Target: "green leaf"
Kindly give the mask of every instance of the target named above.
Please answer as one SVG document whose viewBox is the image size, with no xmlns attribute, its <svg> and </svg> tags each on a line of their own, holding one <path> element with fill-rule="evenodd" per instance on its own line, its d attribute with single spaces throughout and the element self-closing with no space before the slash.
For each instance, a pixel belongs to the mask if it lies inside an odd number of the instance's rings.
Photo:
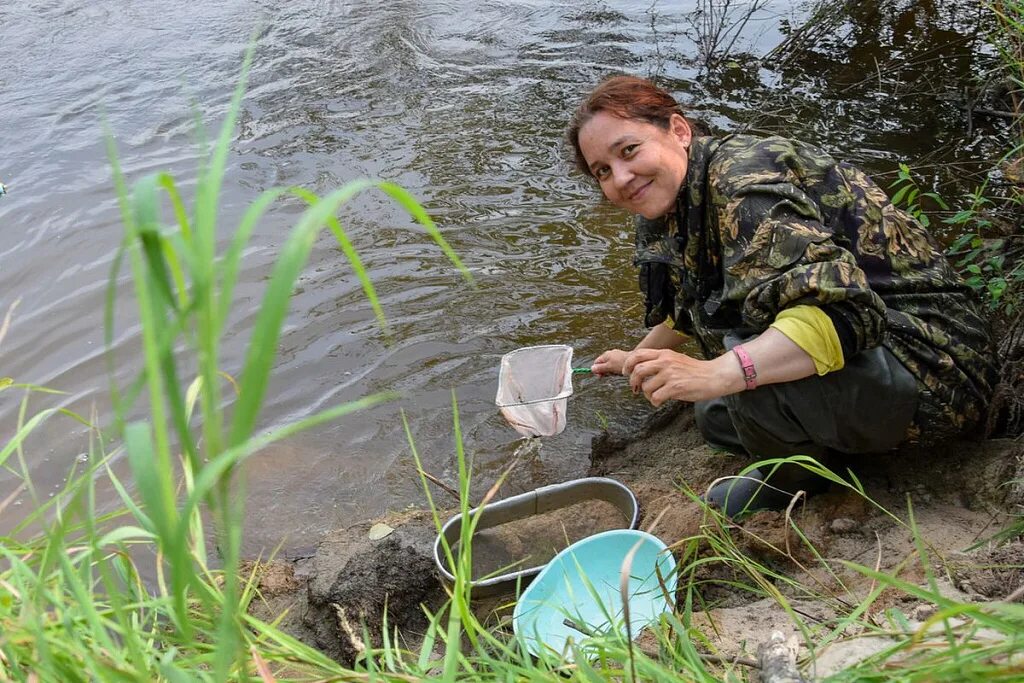
<svg viewBox="0 0 1024 683">
<path fill-rule="evenodd" d="M 924 196 L 928 197 L 934 201 L 940 208 L 944 210 L 948 210 L 949 208 L 948 204 L 943 200 L 941 196 L 934 192 L 929 192 L 924 194 Z"/>
<path fill-rule="evenodd" d="M 465 280 L 470 284 L 474 284 L 474 278 L 442 235 L 423 207 L 405 190 L 396 184 L 384 181 L 379 184 L 380 189 L 396 201 L 423 226 L 455 267 L 459 270 Z"/>
<path fill-rule="evenodd" d="M 943 222 L 949 224 L 960 224 L 968 222 L 974 215 L 974 212 L 970 210 L 960 210 L 952 216 L 945 219 Z"/>
<path fill-rule="evenodd" d="M 912 185 L 904 185 L 891 199 L 892 204 L 898 206 L 906 195 L 911 189 Z"/>
<path fill-rule="evenodd" d="M 302 271 L 319 230 L 338 209 L 355 195 L 371 185 L 370 181 L 361 180 L 352 182 L 333 192 L 304 213 L 288 238 L 272 271 L 249 342 L 239 383 L 240 395 L 236 404 L 228 443 L 230 447 L 239 445 L 252 434 L 276 353 L 277 343 L 290 302 L 295 283 Z"/>
<path fill-rule="evenodd" d="M 194 510 L 212 489 L 219 484 L 222 477 L 236 465 L 268 445 L 305 429 L 330 421 L 351 413 L 378 405 L 395 399 L 399 396 L 393 392 L 382 392 L 326 410 L 294 423 L 289 424 L 263 436 L 250 439 L 223 452 L 208 463 L 196 477 L 193 489 L 182 511 L 182 518 L 185 522 L 178 529 L 179 540 L 183 540 L 187 529 L 187 522 Z"/>
<path fill-rule="evenodd" d="M 948 254 L 953 255 L 957 255 L 960 250 L 962 249 L 973 239 L 974 235 L 970 233 L 959 236 L 950 246 L 947 251 Z"/>
<path fill-rule="evenodd" d="M 165 494 L 166 490 L 160 473 L 156 464 L 149 425 L 143 422 L 133 422 L 126 425 L 124 434 L 125 448 L 129 462 L 144 509 L 153 523 L 158 534 L 167 539 L 169 531 L 174 525 L 174 500 L 168 501 Z"/>
<path fill-rule="evenodd" d="M 391 333 L 384 313 L 375 289 L 358 254 L 336 216 L 329 216 L 327 224 L 360 282 L 364 293 L 372 308 L 385 337 L 390 338 Z M 316 204 L 319 200 L 313 193 L 297 188 L 296 193 L 307 201 L 311 206 Z"/>
<path fill-rule="evenodd" d="M 1001 298 L 1005 291 L 1008 283 L 1002 278 L 998 278 L 988 282 L 987 287 L 994 302 L 998 301 Z"/>
</svg>

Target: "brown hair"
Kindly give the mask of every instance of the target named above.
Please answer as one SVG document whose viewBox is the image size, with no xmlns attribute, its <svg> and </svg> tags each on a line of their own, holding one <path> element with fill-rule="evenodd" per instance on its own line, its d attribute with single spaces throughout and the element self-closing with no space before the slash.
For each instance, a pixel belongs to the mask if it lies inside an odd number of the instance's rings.
<svg viewBox="0 0 1024 683">
<path fill-rule="evenodd" d="M 703 127 L 690 119 L 676 100 L 667 92 L 646 79 L 630 76 L 612 76 L 602 81 L 579 106 L 573 115 L 566 133 L 567 139 L 574 152 L 576 166 L 585 175 L 593 177 L 580 148 L 579 139 L 580 129 L 598 113 L 604 111 L 623 119 L 636 119 L 648 122 L 665 130 L 669 129 L 671 116 L 676 113 L 684 117 L 695 131 L 704 132 Z"/>
</svg>

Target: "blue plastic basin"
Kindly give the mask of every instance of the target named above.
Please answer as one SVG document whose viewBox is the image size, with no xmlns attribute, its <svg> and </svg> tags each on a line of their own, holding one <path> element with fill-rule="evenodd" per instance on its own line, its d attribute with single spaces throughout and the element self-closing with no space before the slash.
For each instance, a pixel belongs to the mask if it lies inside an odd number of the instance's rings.
<svg viewBox="0 0 1024 683">
<path fill-rule="evenodd" d="M 546 649 L 566 654 L 566 640 L 571 637 L 578 643 L 587 637 L 584 633 L 563 623 L 566 618 L 594 633 L 608 633 L 614 629 L 624 634 L 623 603 L 620 588 L 620 571 L 626 555 L 639 542 L 631 567 L 628 593 L 632 631 L 634 638 L 644 626 L 656 621 L 669 605 L 658 579 L 659 571 L 672 601 L 676 587 L 675 560 L 663 542 L 653 535 L 638 530 L 620 529 L 603 532 L 578 541 L 555 556 L 521 595 L 513 614 L 513 629 L 523 639 L 528 650 L 536 656 Z"/>
</svg>

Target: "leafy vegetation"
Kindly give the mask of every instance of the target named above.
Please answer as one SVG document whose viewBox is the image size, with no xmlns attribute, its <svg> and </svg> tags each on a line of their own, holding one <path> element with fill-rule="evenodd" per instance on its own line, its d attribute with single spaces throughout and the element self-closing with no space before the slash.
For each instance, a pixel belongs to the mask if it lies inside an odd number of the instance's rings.
<svg viewBox="0 0 1024 683">
<path fill-rule="evenodd" d="M 965 197 L 961 208 L 942 220 L 957 237 L 949 246 L 948 253 L 970 287 L 979 293 L 992 309 L 1009 316 L 1020 311 L 1024 292 L 1024 227 L 1020 219 L 1024 214 L 1024 4 L 1018 0 L 994 0 L 989 7 L 997 22 L 992 38 L 1000 57 L 991 73 L 985 74 L 985 82 L 998 84 L 989 88 L 1002 94 L 1011 111 L 996 111 L 1010 119 L 1010 145 L 994 170 L 979 187 Z M 895 180 L 890 186 L 893 203 L 903 207 L 926 227 L 932 226 L 930 211 L 949 209 L 946 201 L 936 192 L 922 191 L 910 168 L 901 162 Z"/>
</svg>

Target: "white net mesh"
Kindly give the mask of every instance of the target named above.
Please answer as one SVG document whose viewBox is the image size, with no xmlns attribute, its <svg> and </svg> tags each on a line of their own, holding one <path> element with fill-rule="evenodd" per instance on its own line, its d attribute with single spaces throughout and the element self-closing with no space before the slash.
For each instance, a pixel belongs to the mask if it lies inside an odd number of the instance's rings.
<svg viewBox="0 0 1024 683">
<path fill-rule="evenodd" d="M 537 436 L 552 436 L 565 430 L 567 399 L 572 393 L 572 347 L 564 345 L 546 345 L 522 348 L 504 355 L 501 360 L 496 404 L 507 421 L 521 434 L 528 437 Z"/>
</svg>

